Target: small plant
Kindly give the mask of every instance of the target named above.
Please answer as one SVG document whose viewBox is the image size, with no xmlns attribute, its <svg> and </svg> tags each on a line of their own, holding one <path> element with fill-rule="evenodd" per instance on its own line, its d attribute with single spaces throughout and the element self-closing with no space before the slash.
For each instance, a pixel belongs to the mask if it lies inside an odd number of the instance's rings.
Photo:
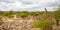
<svg viewBox="0 0 60 30">
<path fill-rule="evenodd" d="M 36 16 L 40 14 L 40 12 L 30 12 L 30 15 L 35 15 Z"/>
<path fill-rule="evenodd" d="M 26 13 L 20 13 L 20 16 L 23 17 L 23 18 L 28 16 L 28 14 Z"/>
<path fill-rule="evenodd" d="M 11 15 L 14 15 L 14 12 L 12 11 L 7 11 L 9 12 L 4 12 L 4 16 L 9 17 L 14 17 Z"/>
<path fill-rule="evenodd" d="M 49 27 L 52 23 L 52 21 L 50 20 L 39 20 L 41 21 L 34 22 L 33 21 L 32 26 L 36 28 L 40 28 L 44 29 Z"/>
</svg>

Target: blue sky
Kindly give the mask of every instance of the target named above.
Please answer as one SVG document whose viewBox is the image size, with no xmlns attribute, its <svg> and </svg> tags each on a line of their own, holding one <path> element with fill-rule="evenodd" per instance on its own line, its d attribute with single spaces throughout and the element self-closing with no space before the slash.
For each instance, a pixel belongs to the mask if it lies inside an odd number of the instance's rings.
<svg viewBox="0 0 60 30">
<path fill-rule="evenodd" d="M 52 11 L 53 8 L 57 8 L 58 5 L 60 5 L 60 0 L 0 0 L 0 10 L 4 11 L 8 11 L 12 9 L 15 11 L 44 11 L 43 7 L 44 8 L 47 8 L 49 10 L 47 11 Z"/>
</svg>

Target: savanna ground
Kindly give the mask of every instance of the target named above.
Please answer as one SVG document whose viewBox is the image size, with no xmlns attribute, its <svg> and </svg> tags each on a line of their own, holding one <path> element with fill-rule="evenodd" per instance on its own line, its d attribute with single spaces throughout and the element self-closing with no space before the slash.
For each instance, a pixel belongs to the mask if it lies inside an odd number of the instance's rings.
<svg viewBox="0 0 60 30">
<path fill-rule="evenodd" d="M 60 21 L 59 23 L 60 19 L 60 9 L 59 9 L 55 11 L 49 11 L 51 12 L 47 11 L 39 12 L 40 11 L 33 12 L 21 11 L 0 11 L 0 30 L 60 30 Z M 46 10 L 46 9 L 45 8 L 45 10 Z"/>
</svg>

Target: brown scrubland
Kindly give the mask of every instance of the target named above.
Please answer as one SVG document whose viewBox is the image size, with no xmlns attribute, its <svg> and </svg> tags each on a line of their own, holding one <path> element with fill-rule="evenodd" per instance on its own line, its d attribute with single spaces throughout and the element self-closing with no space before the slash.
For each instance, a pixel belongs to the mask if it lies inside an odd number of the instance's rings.
<svg viewBox="0 0 60 30">
<path fill-rule="evenodd" d="M 50 11 L 52 12 L 47 11 L 46 7 L 45 9 L 46 10 L 42 12 L 36 11 L 37 12 L 33 12 L 21 11 L 23 12 L 17 11 L 0 11 L 0 30 L 60 30 L 60 16 L 59 12 L 60 14 L 60 9 L 59 9 L 56 11 Z"/>
</svg>

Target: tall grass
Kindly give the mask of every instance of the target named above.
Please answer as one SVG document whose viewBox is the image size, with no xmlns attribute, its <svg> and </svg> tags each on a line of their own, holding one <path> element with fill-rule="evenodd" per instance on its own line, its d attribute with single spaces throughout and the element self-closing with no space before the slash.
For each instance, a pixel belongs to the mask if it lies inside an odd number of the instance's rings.
<svg viewBox="0 0 60 30">
<path fill-rule="evenodd" d="M 36 22 L 31 23 L 33 24 L 31 25 L 35 28 L 40 28 L 44 30 L 47 28 L 49 28 L 49 25 L 50 27 L 53 22 L 52 20 L 40 20 Z"/>
</svg>

